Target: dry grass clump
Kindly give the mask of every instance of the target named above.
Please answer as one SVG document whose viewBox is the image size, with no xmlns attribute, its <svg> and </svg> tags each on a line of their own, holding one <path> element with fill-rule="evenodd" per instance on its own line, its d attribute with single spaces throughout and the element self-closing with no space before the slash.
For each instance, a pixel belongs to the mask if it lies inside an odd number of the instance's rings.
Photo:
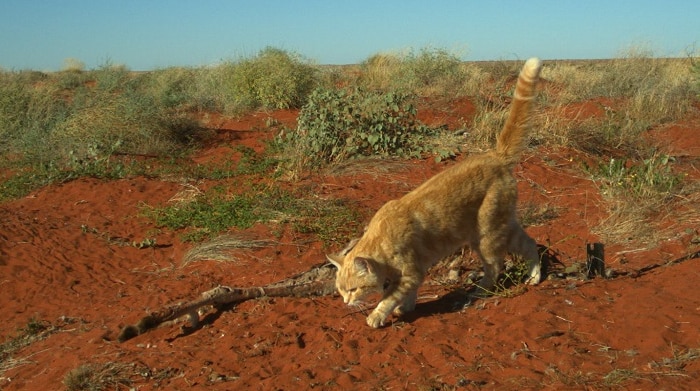
<svg viewBox="0 0 700 391">
<path fill-rule="evenodd" d="M 683 175 L 676 174 L 673 170 L 674 158 L 656 151 L 648 158 L 640 161 L 610 158 L 609 162 L 589 171 L 600 187 L 600 191 L 607 203 L 609 214 L 593 231 L 609 242 L 622 243 L 628 242 L 637 243 L 645 243 L 652 246 L 668 233 L 659 228 L 658 221 L 666 220 L 671 215 L 676 214 L 676 218 L 680 217 L 679 212 L 685 208 L 678 208 L 685 198 L 684 194 L 692 197 L 697 189 L 685 185 Z"/>
<path fill-rule="evenodd" d="M 83 364 L 67 373 L 63 380 L 63 384 L 68 391 L 100 391 L 108 389 L 118 390 L 123 388 L 130 389 L 134 382 L 133 378 L 145 378 L 151 375 L 150 370 L 141 364 L 125 364 L 113 362 L 108 362 L 101 364 Z"/>
<path fill-rule="evenodd" d="M 393 53 L 378 53 L 371 56 L 361 64 L 361 74 L 359 82 L 369 88 L 384 91 L 391 89 L 394 82 L 394 77 L 398 74 L 402 61 L 400 55 Z"/>
<path fill-rule="evenodd" d="M 490 81 L 494 79 L 494 75 L 488 71 L 485 67 L 474 63 L 464 63 L 462 66 L 462 71 L 464 75 L 464 80 L 461 86 L 463 90 L 464 95 L 478 97 L 487 95 L 494 92 L 489 88 L 491 84 Z"/>
<path fill-rule="evenodd" d="M 150 99 L 126 94 L 113 95 L 104 95 L 97 103 L 74 108 L 70 116 L 55 127 L 48 136 L 48 142 L 55 146 L 55 151 L 60 159 L 92 159 L 98 157 L 109 156 L 115 152 L 130 154 L 151 155 L 166 155 L 172 153 L 183 144 L 187 143 L 189 137 L 195 138 L 198 127 L 195 122 L 184 116 L 166 111 L 163 107 Z"/>
<path fill-rule="evenodd" d="M 41 341 L 57 331 L 57 328 L 48 322 L 35 319 L 30 319 L 25 327 L 19 330 L 16 336 L 7 340 L 0 345 L 0 376 L 6 371 L 19 366 L 29 363 L 28 358 L 15 358 L 15 353 L 37 341 Z"/>
<path fill-rule="evenodd" d="M 187 252 L 183 258 L 182 265 L 184 266 L 192 262 L 207 260 L 226 262 L 234 262 L 238 260 L 237 256 L 241 252 L 245 252 L 251 249 L 267 247 L 271 246 L 273 242 L 265 240 L 250 239 L 235 235 L 221 235 L 214 238 L 196 245 Z"/>
</svg>

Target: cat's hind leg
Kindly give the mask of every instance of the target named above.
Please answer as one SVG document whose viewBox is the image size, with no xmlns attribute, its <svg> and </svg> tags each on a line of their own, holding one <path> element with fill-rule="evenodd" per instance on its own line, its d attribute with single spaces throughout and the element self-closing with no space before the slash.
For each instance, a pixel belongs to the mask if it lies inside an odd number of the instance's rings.
<svg viewBox="0 0 700 391">
<path fill-rule="evenodd" d="M 536 242 L 528 235 L 519 224 L 515 223 L 510 238 L 508 250 L 510 253 L 519 254 L 525 259 L 528 265 L 528 278 L 525 282 L 532 285 L 538 284 L 541 280 L 541 264 Z"/>
<path fill-rule="evenodd" d="M 507 252 L 506 242 L 500 237 L 493 237 L 486 235 L 480 242 L 475 250 L 482 260 L 484 273 L 483 278 L 478 282 L 476 296 L 489 296 L 495 293 L 496 285 L 498 277 L 504 269 L 504 258 Z"/>
</svg>

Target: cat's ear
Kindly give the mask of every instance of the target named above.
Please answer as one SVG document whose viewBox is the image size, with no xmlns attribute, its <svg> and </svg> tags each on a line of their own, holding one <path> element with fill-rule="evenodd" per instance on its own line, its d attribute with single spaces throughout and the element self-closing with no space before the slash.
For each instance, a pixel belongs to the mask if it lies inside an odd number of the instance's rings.
<svg viewBox="0 0 700 391">
<path fill-rule="evenodd" d="M 339 254 L 346 255 L 355 247 L 355 245 L 359 242 L 360 238 L 354 238 L 356 239 L 352 239 L 349 243 Z"/>
<path fill-rule="evenodd" d="M 373 273 L 374 269 L 373 261 L 371 259 L 362 257 L 355 257 L 353 261 L 358 274 L 365 274 L 365 273 L 369 274 Z"/>
<path fill-rule="evenodd" d="M 343 258 L 341 255 L 333 254 L 327 254 L 326 257 L 328 261 L 332 264 L 338 269 L 340 269 L 343 262 Z"/>
</svg>

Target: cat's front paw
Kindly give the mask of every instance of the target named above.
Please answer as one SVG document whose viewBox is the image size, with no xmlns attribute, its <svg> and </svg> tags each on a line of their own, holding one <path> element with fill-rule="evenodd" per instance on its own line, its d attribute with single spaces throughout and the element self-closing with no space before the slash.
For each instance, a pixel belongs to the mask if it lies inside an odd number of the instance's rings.
<svg viewBox="0 0 700 391">
<path fill-rule="evenodd" d="M 378 328 L 384 325 L 384 321 L 386 317 L 381 314 L 376 312 L 372 312 L 367 318 L 366 320 L 368 325 L 373 328 Z"/>
</svg>

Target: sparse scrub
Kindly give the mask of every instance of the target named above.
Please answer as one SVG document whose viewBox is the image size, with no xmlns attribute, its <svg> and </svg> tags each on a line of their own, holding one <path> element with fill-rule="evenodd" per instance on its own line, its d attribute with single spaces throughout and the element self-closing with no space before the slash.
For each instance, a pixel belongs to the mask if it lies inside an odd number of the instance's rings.
<svg viewBox="0 0 700 391">
<path fill-rule="evenodd" d="M 555 63 L 543 69 L 543 77 L 556 85 L 556 103 L 552 103 L 546 114 L 540 116 L 535 127 L 538 131 L 537 136 L 542 143 L 571 146 L 597 154 L 606 154 L 616 150 L 643 157 L 638 151 L 643 148 L 640 144 L 642 133 L 658 125 L 682 118 L 690 109 L 693 101 L 692 76 L 691 66 L 686 62 L 675 59 L 653 58 L 650 52 L 632 48 L 622 58 L 597 62 L 565 63 Z M 614 107 L 604 107 L 605 115 L 600 118 L 562 118 L 563 114 L 571 104 L 593 104 L 601 98 L 615 101 Z"/>
<path fill-rule="evenodd" d="M 128 164 L 114 158 L 115 154 L 162 156 L 176 154 L 192 143 L 198 141 L 202 134 L 197 123 L 183 112 L 169 109 L 140 87 L 125 68 L 106 65 L 94 71 L 65 71 L 31 82 L 33 78 L 28 79 L 26 73 L 1 73 L 0 78 L 0 143 L 5 167 L 15 167 L 17 172 L 2 185 L 2 198 L 20 195 L 34 187 L 86 175 L 111 178 L 126 175 Z M 63 80 L 68 73 L 80 73 L 81 83 L 72 83 L 68 89 Z M 24 184 L 19 188 L 8 185 Z"/>
<path fill-rule="evenodd" d="M 603 194 L 614 196 L 622 194 L 630 195 L 636 198 L 643 199 L 660 196 L 667 197 L 672 194 L 674 189 L 681 183 L 682 177 L 673 173 L 671 166 L 675 159 L 667 155 L 656 153 L 639 163 L 629 162 L 624 159 L 610 159 L 608 164 L 601 165 L 596 176 L 602 180 Z"/>
<path fill-rule="evenodd" d="M 609 216 L 606 220 L 601 222 L 595 231 L 610 241 L 619 243 L 629 241 L 653 242 L 654 236 L 660 234 L 653 223 L 654 219 L 664 208 L 672 197 L 682 191 L 683 176 L 674 173 L 672 167 L 675 158 L 663 154 L 653 153 L 649 158 L 639 161 L 612 158 L 606 163 L 601 165 L 596 169 L 589 168 L 589 172 L 600 185 L 602 195 L 608 202 Z"/>
</svg>

